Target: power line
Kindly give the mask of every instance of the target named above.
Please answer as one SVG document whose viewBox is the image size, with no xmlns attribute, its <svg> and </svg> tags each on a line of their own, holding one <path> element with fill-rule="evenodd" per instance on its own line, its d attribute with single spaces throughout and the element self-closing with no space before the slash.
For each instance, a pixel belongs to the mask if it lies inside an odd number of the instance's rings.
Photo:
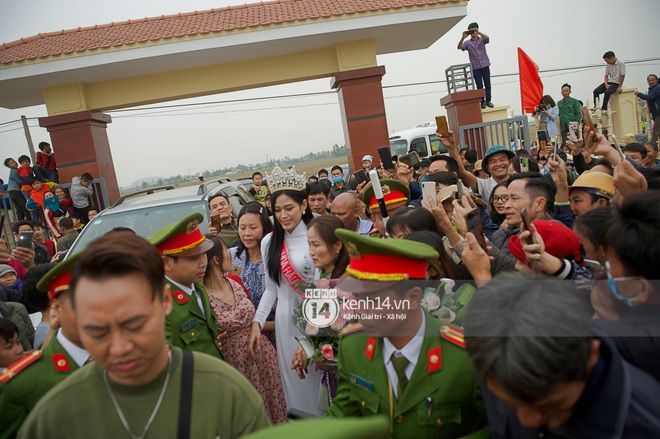
<svg viewBox="0 0 660 439">
<path fill-rule="evenodd" d="M 17 119 L 12 121 L 0 123 L 0 127 L 3 126 L 21 122 L 21 119 Z M 36 118 L 27 118 L 29 120 L 34 119 Z"/>
<path fill-rule="evenodd" d="M 123 116 L 115 116 L 115 118 L 144 117 L 153 117 L 160 116 L 217 114 L 231 112 L 247 112 L 271 109 L 284 109 L 315 106 L 335 105 L 335 103 L 327 103 L 309 104 L 296 106 L 264 107 L 252 109 L 214 111 L 194 113 L 173 113 L 177 111 L 184 111 L 193 107 L 206 108 L 219 105 L 238 104 L 243 103 L 308 97 L 330 95 L 336 96 L 337 92 L 333 90 L 325 91 L 268 96 L 252 98 L 245 98 L 193 103 L 160 105 L 147 107 L 109 110 L 105 113 L 139 112 L 154 110 L 171 110 L 169 111 L 153 111 L 149 113 L 136 114 Z M 603 67 L 601 63 L 588 65 L 539 70 L 539 74 L 548 73 L 556 73 L 581 70 L 586 71 Z M 447 80 L 442 79 L 438 80 L 388 85 L 382 86 L 383 89 L 393 89 L 407 87 L 443 84 Z M 660 58 L 646 58 L 624 61 L 629 64 L 649 65 L 645 63 L 660 61 Z M 518 76 L 518 72 L 491 75 L 491 78 L 504 78 Z M 421 95 L 425 93 L 410 94 L 386 97 L 385 99 L 393 99 Z M 21 122 L 21 119 L 12 121 L 0 123 L 0 127 Z M 0 132 L 0 134 L 21 129 L 17 128 Z M 507 81 L 493 85 L 501 85 L 510 83 L 515 81 Z M 36 120 L 38 117 L 32 117 L 27 120 Z M 544 77 L 553 77 L 559 75 L 547 75 Z"/>
<path fill-rule="evenodd" d="M 163 105 L 140 108 L 111 110 L 106 113 L 137 111 L 147 111 L 157 109 L 179 108 L 226 104 L 242 103 L 269 100 L 296 98 L 316 96 L 323 95 L 336 94 L 336 91 L 323 91 L 319 92 L 313 92 L 293 94 L 279 95 L 264 97 L 235 99 L 214 101 L 198 103 L 176 104 Z M 539 73 L 546 73 L 561 72 L 577 70 L 589 70 L 598 68 L 602 68 L 602 64 L 593 64 L 589 65 L 577 66 L 539 70 Z M 431 85 L 446 83 L 445 79 L 438 80 L 410 83 L 387 85 L 381 87 L 387 89 L 416 86 Z M 646 63 L 650 61 L 660 61 L 660 58 L 646 58 L 626 61 L 626 64 L 631 64 Z M 491 78 L 501 78 L 514 76 L 518 76 L 519 72 L 513 72 L 495 75 L 491 75 Z M 277 107 L 280 108 L 288 108 L 286 107 Z"/>
<path fill-rule="evenodd" d="M 21 127 L 10 129 L 2 131 L 0 131 L 0 134 L 9 132 L 22 130 L 24 129 L 21 125 Z M 29 128 L 34 128 L 39 127 L 38 125 L 28 125 Z"/>
</svg>

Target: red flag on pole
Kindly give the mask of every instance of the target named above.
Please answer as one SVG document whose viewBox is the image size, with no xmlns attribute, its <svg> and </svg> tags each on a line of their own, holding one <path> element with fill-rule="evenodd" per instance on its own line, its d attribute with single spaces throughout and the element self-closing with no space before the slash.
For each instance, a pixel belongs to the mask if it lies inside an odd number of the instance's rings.
<svg viewBox="0 0 660 439">
<path fill-rule="evenodd" d="M 538 74 L 539 68 L 537 64 L 520 48 L 518 48 L 518 54 L 519 74 L 521 97 L 521 105 L 524 112 L 532 113 L 535 107 L 539 104 L 543 94 L 543 84 Z"/>
</svg>

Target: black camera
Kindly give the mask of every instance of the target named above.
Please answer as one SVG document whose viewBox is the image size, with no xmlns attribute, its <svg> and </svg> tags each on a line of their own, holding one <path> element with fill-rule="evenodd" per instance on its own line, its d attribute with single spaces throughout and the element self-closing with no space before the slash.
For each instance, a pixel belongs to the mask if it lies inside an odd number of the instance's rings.
<svg viewBox="0 0 660 439">
<path fill-rule="evenodd" d="M 476 31 L 476 29 L 468 29 L 467 32 L 468 35 L 471 35 L 475 33 Z"/>
<path fill-rule="evenodd" d="M 540 104 L 536 107 L 536 111 L 538 112 L 542 112 L 548 109 L 548 106 L 545 104 Z"/>
</svg>

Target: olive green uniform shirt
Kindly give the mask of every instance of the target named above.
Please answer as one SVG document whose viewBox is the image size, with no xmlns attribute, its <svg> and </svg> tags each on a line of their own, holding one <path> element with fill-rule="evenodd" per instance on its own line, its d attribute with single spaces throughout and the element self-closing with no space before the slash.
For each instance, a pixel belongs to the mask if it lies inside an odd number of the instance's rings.
<svg viewBox="0 0 660 439">
<path fill-rule="evenodd" d="M 391 426 L 394 438 L 490 438 L 485 411 L 476 381 L 475 373 L 465 349 L 441 336 L 439 321 L 426 312 L 426 333 L 417 363 L 404 393 L 397 398 L 393 396 Z M 362 333 L 341 338 L 339 349 L 338 374 L 338 392 L 327 412 L 327 417 L 390 415 L 389 381 L 382 353 L 383 340 L 376 338 L 371 359 L 367 353 L 369 338 Z M 431 363 L 432 356 L 439 353 L 439 363 Z"/>
<path fill-rule="evenodd" d="M 23 422 L 40 399 L 52 388 L 79 369 L 77 364 L 62 346 L 54 334 L 49 343 L 41 352 L 41 356 L 23 369 L 5 383 L 0 385 L 0 439 L 13 438 Z M 60 368 L 55 365 L 61 361 L 63 355 L 67 364 L 60 363 Z"/>
<path fill-rule="evenodd" d="M 103 378 L 104 371 L 94 363 L 74 374 L 45 395 L 30 414 L 18 434 L 19 438 L 57 439 L 65 437 L 69 439 L 113 439 L 129 437 L 111 400 Z M 194 353 L 192 405 L 190 438 L 237 438 L 268 426 L 269 422 L 262 399 L 246 378 L 231 366 L 207 355 Z M 137 435 L 141 434 L 155 406 L 165 381 L 167 368 L 152 382 L 139 386 L 127 386 L 111 383 L 114 394 L 131 428 Z M 147 434 L 145 439 L 159 439 L 176 438 L 177 434 L 182 362 L 182 350 L 172 347 L 172 365 L 171 378 L 161 405 Z"/>
<path fill-rule="evenodd" d="M 172 283 L 166 279 L 166 283 L 170 285 L 172 297 L 172 311 L 166 318 L 166 336 L 168 343 L 186 350 L 202 352 L 220 359 L 224 359 L 220 348 L 217 343 L 218 332 L 215 313 L 210 304 L 207 293 L 201 282 L 194 283 L 195 292 L 200 295 L 204 311 L 203 313 L 195 296 L 189 296 Z"/>
</svg>

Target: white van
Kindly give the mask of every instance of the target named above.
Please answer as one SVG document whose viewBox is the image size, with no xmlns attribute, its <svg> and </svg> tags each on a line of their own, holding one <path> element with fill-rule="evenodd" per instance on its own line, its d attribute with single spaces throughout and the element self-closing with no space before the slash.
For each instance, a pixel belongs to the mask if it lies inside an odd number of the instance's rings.
<svg viewBox="0 0 660 439">
<path fill-rule="evenodd" d="M 436 124 L 433 122 L 420 124 L 410 129 L 394 133 L 390 137 L 390 149 L 392 155 L 402 155 L 408 153 L 409 150 L 416 150 L 421 158 L 428 157 L 438 152 L 443 153 L 447 152 L 445 146 L 441 144 L 436 134 Z"/>
</svg>

